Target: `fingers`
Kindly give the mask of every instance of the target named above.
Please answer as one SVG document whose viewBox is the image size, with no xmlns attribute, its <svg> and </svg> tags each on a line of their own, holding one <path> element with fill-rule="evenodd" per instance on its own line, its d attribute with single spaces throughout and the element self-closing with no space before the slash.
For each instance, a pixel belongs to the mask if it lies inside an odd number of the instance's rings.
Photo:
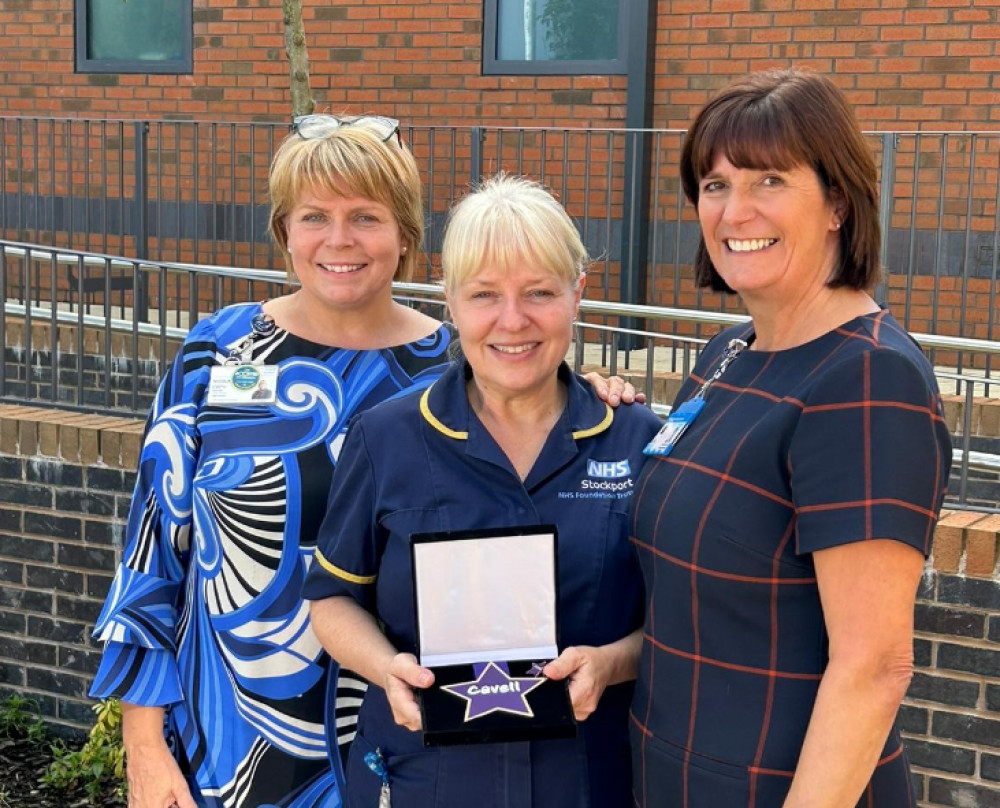
<svg viewBox="0 0 1000 808">
<path fill-rule="evenodd" d="M 179 808 L 198 808 L 198 807 L 185 783 L 179 789 L 175 789 L 175 799 L 174 804 Z"/>
<path fill-rule="evenodd" d="M 606 682 L 596 656 L 596 649 L 583 647 L 571 647 L 564 650 L 557 659 L 549 663 L 543 670 L 544 675 L 554 680 L 569 679 L 569 693 L 575 717 L 578 721 L 585 720 L 594 712 L 605 687 Z"/>
<path fill-rule="evenodd" d="M 637 392 L 633 384 L 616 375 L 605 378 L 596 372 L 592 371 L 582 376 L 592 387 L 597 396 L 611 406 L 616 408 L 619 404 L 644 403 L 646 399 L 645 393 Z"/>
<path fill-rule="evenodd" d="M 413 688 L 425 688 L 433 684 L 434 676 L 430 670 L 419 665 L 413 654 L 398 654 L 392 659 L 386 680 L 385 691 L 396 723 L 412 731 L 419 731 L 422 727 L 419 706 Z"/>
</svg>

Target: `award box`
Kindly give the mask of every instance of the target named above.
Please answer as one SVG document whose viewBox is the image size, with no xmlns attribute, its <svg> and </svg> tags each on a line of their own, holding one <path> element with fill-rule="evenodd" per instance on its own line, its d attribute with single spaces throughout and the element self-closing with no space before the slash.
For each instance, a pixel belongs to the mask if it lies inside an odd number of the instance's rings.
<svg viewBox="0 0 1000 808">
<path fill-rule="evenodd" d="M 532 525 L 497 529 L 419 533 L 411 536 L 418 656 L 420 663 L 434 671 L 435 683 L 419 692 L 425 746 L 502 742 L 572 737 L 577 732 L 566 681 L 549 680 L 540 673 L 544 664 L 557 657 L 557 532 L 554 525 Z"/>
</svg>

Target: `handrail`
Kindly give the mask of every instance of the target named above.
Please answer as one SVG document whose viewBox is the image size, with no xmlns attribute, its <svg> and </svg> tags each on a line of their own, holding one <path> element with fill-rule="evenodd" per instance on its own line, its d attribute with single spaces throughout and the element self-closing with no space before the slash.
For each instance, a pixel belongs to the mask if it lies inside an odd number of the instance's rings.
<svg viewBox="0 0 1000 808">
<path fill-rule="evenodd" d="M 27 249 L 4 244 L 3 251 L 8 254 L 32 260 L 54 260 L 66 264 L 129 269 L 136 267 L 141 271 L 160 270 L 164 269 L 244 280 L 283 284 L 293 284 L 286 274 L 280 271 L 170 262 L 153 262 L 142 259 L 130 260 L 112 256 L 68 252 L 27 244 Z M 601 315 L 695 323 L 706 325 L 728 326 L 749 322 L 750 316 L 733 313 L 721 313 L 695 309 L 583 300 L 580 306 L 582 312 Z M 922 348 L 977 352 L 1000 356 L 1000 341 L 911 332 L 911 336 Z M 419 294 L 438 299 L 443 297 L 443 289 L 439 284 L 404 282 L 395 282 L 392 287 L 397 293 Z"/>
</svg>

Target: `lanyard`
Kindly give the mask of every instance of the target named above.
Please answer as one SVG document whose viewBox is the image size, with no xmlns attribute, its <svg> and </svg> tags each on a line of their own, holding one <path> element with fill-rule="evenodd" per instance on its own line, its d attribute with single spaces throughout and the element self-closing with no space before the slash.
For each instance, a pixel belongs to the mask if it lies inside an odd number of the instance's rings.
<svg viewBox="0 0 1000 808">
<path fill-rule="evenodd" d="M 680 438 L 701 412 L 705 405 L 705 398 L 712 385 L 720 379 L 725 371 L 736 358 L 747 346 L 747 342 L 741 339 L 735 338 L 730 340 L 723 352 L 720 362 L 712 375 L 704 381 L 695 394 L 670 414 L 660 430 L 643 450 L 644 456 L 665 457 L 669 455 Z"/>
<path fill-rule="evenodd" d="M 274 332 L 276 327 L 273 318 L 269 315 L 261 312 L 252 317 L 250 333 L 232 347 L 223 365 L 252 364 L 252 357 L 253 345 L 255 340 L 270 336 Z"/>
</svg>

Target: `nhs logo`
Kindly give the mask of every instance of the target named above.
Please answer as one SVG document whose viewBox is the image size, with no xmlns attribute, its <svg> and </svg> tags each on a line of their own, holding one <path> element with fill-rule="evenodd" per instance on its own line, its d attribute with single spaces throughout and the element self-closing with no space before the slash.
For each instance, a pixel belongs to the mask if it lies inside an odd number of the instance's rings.
<svg viewBox="0 0 1000 808">
<path fill-rule="evenodd" d="M 629 476 L 631 472 L 629 463 L 627 459 L 618 461 L 598 461 L 592 460 L 588 461 L 588 476 L 599 478 L 617 478 Z"/>
</svg>

